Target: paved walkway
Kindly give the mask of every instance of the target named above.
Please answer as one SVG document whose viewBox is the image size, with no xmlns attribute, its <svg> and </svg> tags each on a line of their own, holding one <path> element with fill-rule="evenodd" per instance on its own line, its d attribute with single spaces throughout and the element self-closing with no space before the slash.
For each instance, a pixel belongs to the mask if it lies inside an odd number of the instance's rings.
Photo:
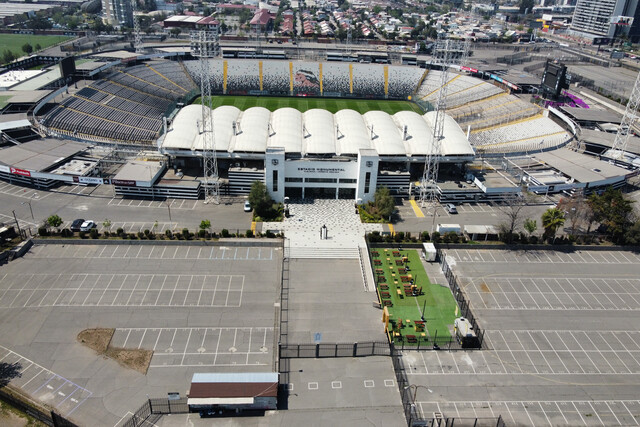
<svg viewBox="0 0 640 427">
<path fill-rule="evenodd" d="M 280 223 L 266 222 L 262 224 L 262 231 L 271 230 L 282 230 L 288 240 L 288 245 L 291 249 L 291 258 L 297 257 L 312 258 L 314 254 L 318 257 L 331 258 L 350 256 L 358 258 L 358 247 L 365 246 L 364 239 L 364 234 L 373 231 L 383 231 L 382 224 L 363 224 L 355 210 L 353 201 L 341 200 L 316 199 L 289 204 L 290 216 Z M 326 240 L 320 238 L 321 229 L 326 224 L 328 235 Z"/>
</svg>

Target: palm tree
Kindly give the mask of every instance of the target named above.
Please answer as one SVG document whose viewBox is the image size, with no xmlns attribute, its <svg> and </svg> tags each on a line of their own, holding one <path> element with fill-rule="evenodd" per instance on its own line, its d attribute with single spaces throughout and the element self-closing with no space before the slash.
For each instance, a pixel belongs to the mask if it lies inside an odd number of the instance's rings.
<svg viewBox="0 0 640 427">
<path fill-rule="evenodd" d="M 557 208 L 551 208 L 543 213 L 542 218 L 542 225 L 545 230 L 544 235 L 547 238 L 552 237 L 555 242 L 556 233 L 559 228 L 564 225 L 565 221 L 564 212 Z"/>
</svg>

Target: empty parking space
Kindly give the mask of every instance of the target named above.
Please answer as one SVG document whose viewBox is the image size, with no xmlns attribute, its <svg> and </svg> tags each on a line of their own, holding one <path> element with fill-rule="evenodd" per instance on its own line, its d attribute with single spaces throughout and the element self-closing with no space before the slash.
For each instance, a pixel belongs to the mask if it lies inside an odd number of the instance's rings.
<svg viewBox="0 0 640 427">
<path fill-rule="evenodd" d="M 18 185 L 11 184 L 0 180 L 0 193 L 22 198 L 26 199 L 41 200 L 51 195 L 51 193 L 47 191 L 38 190 L 30 187 L 26 187 Z"/>
<path fill-rule="evenodd" d="M 182 366 L 268 366 L 272 364 L 274 355 L 273 349 L 274 331 L 273 327 L 245 327 L 241 328 L 117 328 L 110 344 L 116 347 L 149 349 L 154 351 L 150 367 L 164 368 Z"/>
<path fill-rule="evenodd" d="M 583 331 L 501 330 L 485 332 L 485 350 L 470 352 L 426 352 L 406 351 L 403 356 L 410 376 L 454 374 L 489 374 L 493 375 L 540 374 L 618 374 L 622 375 L 640 374 L 640 332 L 612 331 Z"/>
<path fill-rule="evenodd" d="M 630 310 L 635 311 L 640 310 L 640 279 L 601 277 L 571 277 L 499 278 L 486 277 L 469 279 L 464 289 L 476 306 L 488 309 L 509 310 Z"/>
<path fill-rule="evenodd" d="M 569 264 L 635 264 L 640 262 L 640 254 L 624 251 L 576 251 L 572 252 L 527 250 L 525 251 L 457 249 L 447 251 L 447 255 L 453 258 L 456 263 L 476 263 L 480 262 L 487 263 L 521 263 L 525 264 L 540 263 Z"/>
<path fill-rule="evenodd" d="M 65 245 L 61 247 L 50 247 L 46 246 L 34 248 L 28 256 L 32 258 L 65 258 L 84 259 L 103 258 L 108 259 L 129 259 L 133 258 L 159 260 L 214 260 L 241 261 L 245 260 L 258 261 L 272 261 L 277 255 L 273 253 L 279 249 L 272 248 L 250 247 L 200 246 L 166 245 L 139 245 L 124 244 L 120 245 Z"/>
<path fill-rule="evenodd" d="M 484 333 L 483 349 L 478 351 L 405 351 L 403 357 L 409 383 L 419 386 L 418 404 L 423 415 L 430 420 L 439 412 L 445 417 L 495 420 L 500 415 L 507 425 L 548 426 L 566 425 L 579 426 L 640 425 L 640 400 L 627 400 L 640 394 L 640 330 L 636 325 L 640 318 L 640 259 L 637 253 L 623 251 L 528 251 L 459 249 L 446 251 L 446 257 Z"/>
<path fill-rule="evenodd" d="M 64 416 L 69 416 L 92 395 L 92 392 L 24 357 L 0 345 L 0 363 L 10 365 L 11 369 L 7 367 L 3 368 L 3 372 L 8 372 L 15 369 L 20 375 L 10 380 L 12 385 L 21 389 L 35 398 L 53 408 L 60 414 Z"/>
<path fill-rule="evenodd" d="M 5 274 L 0 276 L 0 307 L 6 308 L 17 307 L 80 306 L 161 306 L 241 307 L 245 276 L 235 275 L 192 275 L 136 274 L 106 274 L 78 273 L 76 274 Z"/>
<path fill-rule="evenodd" d="M 186 210 L 194 210 L 199 200 L 183 199 L 151 200 L 146 198 L 142 199 L 130 198 L 113 198 L 107 205 L 112 206 L 142 208 L 152 208 Z"/>
<path fill-rule="evenodd" d="M 456 401 L 442 402 L 426 401 L 417 403 L 423 415 L 430 418 L 437 412 L 447 417 L 464 418 L 495 418 L 500 414 L 507 425 L 548 426 L 635 426 L 639 425 L 640 409 L 640 400 L 598 400 L 588 401 L 582 400 L 540 401 Z"/>
</svg>

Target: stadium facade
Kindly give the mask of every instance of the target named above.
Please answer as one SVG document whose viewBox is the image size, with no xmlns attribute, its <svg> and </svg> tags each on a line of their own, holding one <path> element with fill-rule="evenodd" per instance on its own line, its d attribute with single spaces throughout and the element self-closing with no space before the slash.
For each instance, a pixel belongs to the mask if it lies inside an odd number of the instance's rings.
<svg viewBox="0 0 640 427">
<path fill-rule="evenodd" d="M 328 197 L 371 200 L 379 179 L 396 191 L 409 190 L 412 165 L 419 171 L 423 166 L 427 155 L 436 154 L 444 162 L 461 164 L 473 160 L 474 151 L 464 133 L 452 118 L 446 117 L 440 154 L 434 151 L 433 136 L 435 111 L 422 115 L 406 110 L 392 115 L 379 111 L 371 111 L 362 115 L 352 110 L 342 110 L 333 115 L 326 110 L 314 109 L 302 113 L 294 108 L 282 108 L 272 112 L 259 106 L 242 111 L 232 106 L 221 106 L 213 111 L 214 134 L 217 157 L 223 165 L 222 169 L 230 168 L 231 175 L 242 179 L 242 168 L 233 168 L 233 164 L 253 160 L 263 172 L 263 177 L 274 199 L 281 201 L 286 197 Z M 171 126 L 159 143 L 161 153 L 170 157 L 175 165 L 186 166 L 194 158 L 201 158 L 203 149 L 203 135 L 201 131 L 201 105 L 185 106 L 176 116 Z M 380 166 L 393 173 L 380 173 Z M 253 177 L 255 173 L 247 171 L 247 178 Z"/>
</svg>

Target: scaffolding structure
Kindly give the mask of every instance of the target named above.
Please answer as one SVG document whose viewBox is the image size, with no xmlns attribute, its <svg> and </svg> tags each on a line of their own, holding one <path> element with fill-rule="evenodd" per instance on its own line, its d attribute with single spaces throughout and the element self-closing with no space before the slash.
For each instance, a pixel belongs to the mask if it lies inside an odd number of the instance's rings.
<svg viewBox="0 0 640 427">
<path fill-rule="evenodd" d="M 199 131 L 203 138 L 203 148 L 202 152 L 203 174 L 202 182 L 204 190 L 204 204 L 212 203 L 220 204 L 220 183 L 218 171 L 215 143 L 213 116 L 213 100 L 212 96 L 210 59 L 218 56 L 220 52 L 218 32 L 203 30 L 191 32 L 191 52 L 194 57 L 199 57 L 202 116 L 199 126 Z"/>
<path fill-rule="evenodd" d="M 620 160 L 623 160 L 625 156 L 625 151 L 634 128 L 637 123 L 638 117 L 638 111 L 640 104 L 640 73 L 639 73 L 630 95 L 629 100 L 626 106 L 626 110 L 619 127 L 609 157 Z"/>
<path fill-rule="evenodd" d="M 139 16 L 136 15 L 137 7 L 137 0 L 131 0 L 132 4 L 132 14 L 134 29 L 134 44 L 135 52 L 138 54 L 144 53 L 144 49 L 143 47 L 141 34 Z"/>
<path fill-rule="evenodd" d="M 432 65 L 441 69 L 441 82 L 435 109 L 436 114 L 433 126 L 433 145 L 426 157 L 424 171 L 419 190 L 421 207 L 435 208 L 437 200 L 437 183 L 442 146 L 442 141 L 444 137 L 444 126 L 446 107 L 447 86 L 449 77 L 449 66 L 456 64 L 464 64 L 468 57 L 469 42 L 465 40 L 455 40 L 446 38 L 446 33 L 440 33 L 433 49 Z"/>
</svg>

